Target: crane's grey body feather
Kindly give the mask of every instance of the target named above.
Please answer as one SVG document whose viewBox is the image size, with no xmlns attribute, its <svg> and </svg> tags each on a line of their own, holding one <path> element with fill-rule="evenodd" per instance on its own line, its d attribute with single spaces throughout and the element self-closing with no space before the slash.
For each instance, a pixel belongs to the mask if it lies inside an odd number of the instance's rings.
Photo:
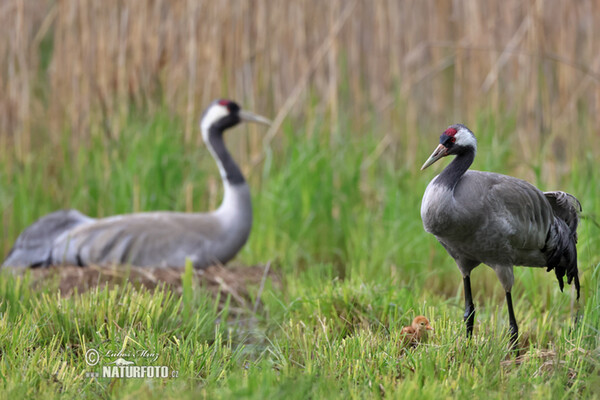
<svg viewBox="0 0 600 400">
<path fill-rule="evenodd" d="M 421 213 L 425 230 L 435 235 L 451 252 L 454 258 L 460 257 L 486 264 L 498 264 L 525 265 L 543 267 L 546 261 L 541 250 L 544 248 L 547 233 L 553 218 L 552 210 L 543 193 L 526 181 L 494 173 L 475 171 L 467 171 L 461 178 L 453 191 L 445 189 L 436 191 L 434 179 L 429 185 L 423 198 Z"/>
<path fill-rule="evenodd" d="M 98 219 L 92 219 L 74 210 L 57 212 L 44 217 L 26 229 L 19 237 L 3 265 L 17 267 L 70 264 L 83 266 L 93 264 L 129 264 L 142 267 L 183 267 L 188 258 L 196 268 L 203 268 L 219 263 L 224 264 L 234 257 L 247 241 L 252 227 L 252 208 L 249 188 L 241 172 L 226 149 L 223 139 L 223 131 L 244 120 L 267 123 L 266 119 L 243 110 L 235 103 L 223 99 L 212 103 L 204 113 L 201 123 L 202 135 L 219 168 L 224 183 L 224 198 L 218 210 L 207 213 L 154 212 L 121 215 Z"/>
<path fill-rule="evenodd" d="M 229 186 L 226 190 L 226 197 L 222 207 L 211 213 L 152 212 L 108 217 L 88 224 L 80 225 L 59 235 L 54 243 L 50 257 L 50 265 L 128 264 L 143 267 L 175 267 L 185 265 L 186 259 L 190 260 L 195 268 L 204 268 L 217 263 L 225 264 L 243 247 L 249 236 L 252 223 L 252 212 L 248 186 L 244 184 Z"/>
<path fill-rule="evenodd" d="M 505 289 L 509 290 L 513 283 L 512 266 L 518 265 L 555 268 L 561 289 L 563 275 L 567 274 L 569 284 L 578 272 L 575 264 L 555 255 L 568 253 L 570 258 L 577 258 L 571 243 L 576 243 L 576 231 L 579 219 L 580 204 L 575 197 L 564 192 L 552 192 L 544 193 L 526 181 L 500 174 L 477 171 L 466 171 L 452 190 L 436 186 L 436 178 L 428 185 L 423 198 L 421 214 L 425 230 L 435 235 L 454 259 L 465 276 L 481 262 L 494 268 Z M 511 269 L 511 273 L 498 270 Z"/>
<path fill-rule="evenodd" d="M 560 191 L 553 191 L 551 192 L 544 192 L 545 197 L 549 202 L 555 215 L 564 221 L 577 239 L 577 233 L 576 233 L 582 209 L 581 205 L 578 199 L 568 193 Z"/>
<path fill-rule="evenodd" d="M 64 233 L 78 226 L 93 223 L 95 219 L 88 217 L 76 210 L 59 210 L 40 218 L 21 233 L 1 266 L 7 266 L 24 267 L 28 266 L 35 267 L 48 265 L 50 253 L 55 239 Z"/>
</svg>

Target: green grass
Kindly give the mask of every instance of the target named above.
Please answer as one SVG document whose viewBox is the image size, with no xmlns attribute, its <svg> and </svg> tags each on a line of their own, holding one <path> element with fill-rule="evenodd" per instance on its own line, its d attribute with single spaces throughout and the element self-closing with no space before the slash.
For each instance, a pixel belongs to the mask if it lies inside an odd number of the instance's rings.
<svg viewBox="0 0 600 400">
<path fill-rule="evenodd" d="M 517 268 L 513 295 L 521 336 L 523 361 L 516 364 L 508 352 L 508 320 L 501 286 L 490 269 L 481 265 L 472 276 L 477 312 L 475 338 L 467 341 L 462 323 L 462 282 L 457 267 L 434 238 L 423 231 L 419 213 L 422 191 L 441 166 L 422 172 L 404 161 L 405 151 L 388 150 L 378 157 L 376 149 L 382 138 L 374 121 L 369 134 L 354 134 L 348 120 L 339 121 L 340 131 L 330 132 L 326 117 L 309 124 L 287 122 L 281 130 L 281 148 L 266 149 L 267 161 L 250 175 L 256 217 L 252 236 L 236 261 L 251 264 L 271 262 L 282 285 L 265 284 L 257 310 L 209 296 L 186 275 L 181 297 L 164 288 L 153 291 L 135 289 L 130 285 L 61 297 L 53 286 L 34 289 L 29 275 L 20 278 L 5 270 L 0 273 L 0 398 L 44 397 L 209 398 L 407 398 L 470 398 L 598 398 L 600 394 L 600 229 L 594 219 L 600 212 L 600 176 L 596 159 L 584 155 L 571 163 L 571 173 L 560 180 L 560 187 L 581 199 L 585 214 L 579 230 L 579 259 L 583 298 L 576 304 L 570 287 L 561 294 L 553 275 L 541 269 Z M 160 111 L 152 116 L 131 114 L 118 140 L 109 140 L 100 132 L 77 150 L 70 149 L 68 132 L 57 147 L 45 146 L 20 164 L 7 155 L 0 159 L 0 207 L 3 217 L 0 252 L 6 252 L 20 231 L 44 213 L 69 206 L 94 216 L 161 209 L 185 210 L 185 186 L 194 185 L 194 210 L 206 210 L 210 204 L 203 193 L 209 179 L 219 176 L 205 148 L 185 146 L 181 122 Z M 85 363 L 85 352 L 92 347 L 102 353 L 150 351 L 159 355 L 153 365 L 165 365 L 179 372 L 177 379 L 91 379 L 84 374 L 95 370 Z M 484 114 L 473 126 L 479 139 L 479 152 L 474 168 L 507 173 L 521 162 L 514 153 L 513 122 L 503 127 Z M 419 313 L 431 318 L 435 331 L 429 342 L 411 350 L 399 345 L 399 331 Z M 437 135 L 421 133 L 416 159 L 423 161 L 436 145 Z M 535 160 L 531 166 L 542 189 L 552 190 L 541 180 L 543 164 Z M 227 135 L 227 141 L 243 140 L 244 127 Z M 407 134 L 397 136 L 399 149 L 406 144 Z M 258 288 L 250 288 L 251 296 L 258 296 Z"/>
</svg>

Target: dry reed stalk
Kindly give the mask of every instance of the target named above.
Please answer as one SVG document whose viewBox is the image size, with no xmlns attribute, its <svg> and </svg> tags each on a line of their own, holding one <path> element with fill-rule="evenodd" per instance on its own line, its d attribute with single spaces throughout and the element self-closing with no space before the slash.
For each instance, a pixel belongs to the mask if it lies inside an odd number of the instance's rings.
<svg viewBox="0 0 600 400">
<path fill-rule="evenodd" d="M 407 132 L 436 128 L 457 120 L 471 123 L 482 109 L 516 114 L 520 157 L 535 157 L 544 142 L 560 140 L 560 130 L 578 125 L 584 116 L 591 128 L 600 124 L 600 101 L 598 48 L 600 44 L 600 0 L 569 2 L 555 0 L 524 2 L 517 0 L 477 1 L 427 0 L 383 1 L 357 0 L 355 8 L 333 38 L 326 39 L 351 2 L 307 0 L 288 2 L 268 0 L 243 1 L 89 0 L 3 0 L 0 6 L 0 152 L 3 159 L 25 160 L 42 142 L 58 146 L 64 131 L 69 129 L 74 149 L 88 141 L 90 136 L 102 131 L 111 140 L 117 139 L 132 106 L 153 110 L 165 104 L 185 121 L 185 138 L 190 144 L 197 133 L 198 112 L 214 97 L 231 97 L 265 115 L 287 116 L 306 121 L 308 107 L 318 98 L 316 112 L 329 114 L 332 134 L 337 131 L 337 115 L 351 115 L 354 130 L 361 132 L 373 107 L 378 113 L 379 137 L 392 133 L 394 141 L 402 143 L 410 159 L 418 143 Z M 262 138 L 250 134 L 248 140 L 231 143 L 246 170 L 262 151 Z M 585 148 L 582 143 L 597 136 L 589 127 L 579 140 L 565 140 L 565 166 Z M 313 64 L 326 40 L 331 40 L 322 63 Z M 560 146 L 546 146 L 551 156 Z M 498 117 L 498 128 L 505 123 Z"/>
</svg>

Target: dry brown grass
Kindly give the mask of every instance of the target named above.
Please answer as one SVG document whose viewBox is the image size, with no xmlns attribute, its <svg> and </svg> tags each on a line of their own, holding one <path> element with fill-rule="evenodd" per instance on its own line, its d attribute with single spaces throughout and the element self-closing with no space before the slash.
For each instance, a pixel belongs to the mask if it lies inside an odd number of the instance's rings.
<svg viewBox="0 0 600 400">
<path fill-rule="evenodd" d="M 76 266 L 54 266 L 54 267 L 30 269 L 32 286 L 41 288 L 54 287 L 60 290 L 61 295 L 66 297 L 71 296 L 74 292 L 81 293 L 97 287 L 113 287 L 118 285 L 122 286 L 129 282 L 138 287 L 154 289 L 164 284 L 176 293 L 182 294 L 182 277 L 184 272 L 182 268 L 145 268 L 126 266 L 113 266 L 109 267 L 91 266 L 83 268 Z M 260 294 L 267 278 L 275 286 L 280 286 L 281 282 L 278 276 L 267 266 L 240 266 L 233 265 L 226 268 L 222 266 L 212 266 L 204 270 L 193 270 L 193 277 L 194 283 L 204 290 L 215 295 L 220 294 L 223 302 L 229 295 L 238 306 L 252 309 L 252 299 L 249 293 Z M 15 273 L 23 273 L 25 270 L 15 270 Z"/>
<path fill-rule="evenodd" d="M 228 96 L 265 115 L 298 116 L 305 123 L 309 91 L 319 99 L 318 109 L 320 113 L 352 115 L 355 131 L 360 132 L 374 107 L 381 122 L 381 134 L 402 142 L 411 163 L 418 139 L 398 132 L 413 132 L 415 127 L 438 129 L 457 120 L 471 123 L 483 108 L 499 114 L 513 111 L 517 116 L 517 137 L 523 157 L 534 156 L 544 139 L 568 159 L 576 158 L 589 140 L 597 137 L 594 127 L 600 123 L 600 2 L 596 0 L 567 1 L 557 0 L 440 1 L 302 0 L 195 1 L 139 0 L 4 0 L 0 5 L 0 115 L 0 148 L 20 159 L 27 157 L 42 133 L 48 133 L 44 140 L 57 141 L 64 129 L 72 130 L 74 147 L 96 133 L 116 138 L 131 106 L 154 108 L 164 103 L 185 120 L 186 139 L 195 140 L 195 122 L 201 109 L 214 97 Z M 238 152 L 245 166 L 262 151 L 261 138 L 255 137 Z M 53 49 L 47 61 L 38 49 L 51 43 Z M 556 135 L 559 131 L 578 132 L 582 140 L 576 140 L 573 134 Z"/>
</svg>

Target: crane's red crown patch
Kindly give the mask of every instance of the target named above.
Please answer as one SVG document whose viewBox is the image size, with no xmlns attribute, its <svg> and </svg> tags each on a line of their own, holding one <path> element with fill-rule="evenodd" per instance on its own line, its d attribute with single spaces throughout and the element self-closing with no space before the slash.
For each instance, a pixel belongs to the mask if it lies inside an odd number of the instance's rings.
<svg viewBox="0 0 600 400">
<path fill-rule="evenodd" d="M 453 137 L 456 135 L 457 131 L 455 128 L 449 128 L 443 133 L 448 136 Z"/>
</svg>

